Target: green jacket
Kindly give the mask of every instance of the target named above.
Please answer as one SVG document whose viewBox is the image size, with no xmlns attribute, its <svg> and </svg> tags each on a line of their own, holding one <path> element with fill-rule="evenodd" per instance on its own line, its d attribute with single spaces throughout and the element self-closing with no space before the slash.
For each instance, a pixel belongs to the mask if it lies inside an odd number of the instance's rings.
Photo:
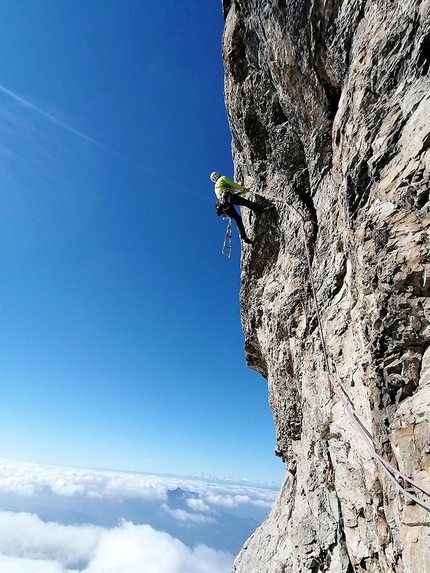
<svg viewBox="0 0 430 573">
<path fill-rule="evenodd" d="M 238 184 L 232 181 L 225 176 L 222 176 L 216 181 L 214 189 L 216 195 L 219 199 L 221 195 L 224 191 L 229 191 L 233 193 L 241 193 L 245 191 L 245 187 Z M 237 191 L 232 190 L 236 189 Z"/>
</svg>

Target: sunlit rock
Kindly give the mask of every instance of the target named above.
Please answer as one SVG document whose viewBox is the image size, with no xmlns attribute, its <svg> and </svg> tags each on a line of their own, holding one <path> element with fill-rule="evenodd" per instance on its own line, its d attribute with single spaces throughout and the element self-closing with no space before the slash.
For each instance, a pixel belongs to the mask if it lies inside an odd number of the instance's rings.
<svg viewBox="0 0 430 573">
<path fill-rule="evenodd" d="M 348 0 L 224 0 L 225 31 L 223 41 L 226 105 L 231 128 L 235 177 L 258 194 L 275 199 L 276 211 L 257 215 L 243 211 L 245 227 L 254 244 L 244 247 L 241 264 L 241 305 L 247 364 L 266 378 L 276 429 L 275 453 L 286 463 L 286 476 L 276 504 L 266 521 L 247 542 L 234 564 L 235 573 L 373 572 L 422 573 L 430 570 L 430 514 L 400 491 L 375 460 L 336 394 L 331 397 L 325 360 L 311 286 L 304 236 L 312 269 L 330 368 L 350 399 L 350 404 L 372 438 L 377 451 L 398 469 L 430 489 L 430 220 L 429 197 L 430 165 L 430 1 Z M 400 480 L 402 488 L 424 500 L 424 494 Z"/>
</svg>

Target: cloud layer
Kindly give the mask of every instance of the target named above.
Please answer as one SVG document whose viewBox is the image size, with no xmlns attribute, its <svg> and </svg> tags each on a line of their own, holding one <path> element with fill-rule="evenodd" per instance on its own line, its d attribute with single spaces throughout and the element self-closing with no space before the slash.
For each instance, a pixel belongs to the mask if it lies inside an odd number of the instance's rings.
<svg viewBox="0 0 430 573">
<path fill-rule="evenodd" d="M 276 497 L 276 492 L 272 489 L 196 478 L 164 477 L 132 473 L 61 467 L 0 459 L 0 518 L 0 572 L 12 573 L 229 573 L 235 555 L 248 537 L 267 515 Z"/>
<path fill-rule="evenodd" d="M 0 459 L 0 492 L 24 496 L 33 496 L 47 487 L 56 495 L 69 497 L 78 495 L 94 498 L 140 498 L 148 500 L 167 501 L 168 492 L 178 488 L 196 493 L 205 506 L 235 507 L 247 504 L 270 509 L 276 499 L 276 491 L 257 487 L 210 483 L 199 480 L 128 473 L 52 466 L 4 459 Z M 197 504 L 193 509 L 197 509 Z"/>
<path fill-rule="evenodd" d="M 192 549 L 166 533 L 156 531 L 148 525 L 137 525 L 124 521 L 117 528 L 109 529 L 92 526 L 65 526 L 54 523 L 44 523 L 37 516 L 27 513 L 17 513 L 0 511 L 0 570 L 5 572 L 22 573 L 69 573 L 75 571 L 93 573 L 229 573 L 234 558 L 225 552 L 217 551 L 203 545 L 199 545 Z"/>
</svg>

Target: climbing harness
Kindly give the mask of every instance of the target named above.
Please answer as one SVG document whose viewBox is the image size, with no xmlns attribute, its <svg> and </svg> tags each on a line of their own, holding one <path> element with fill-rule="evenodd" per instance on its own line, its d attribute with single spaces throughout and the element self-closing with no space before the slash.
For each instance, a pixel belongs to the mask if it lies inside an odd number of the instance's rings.
<svg viewBox="0 0 430 573">
<path fill-rule="evenodd" d="M 305 219 L 297 209 L 286 200 L 296 192 L 293 190 L 282 200 L 263 195 L 263 196 L 272 201 L 286 204 L 298 217 L 301 224 L 309 274 L 309 280 L 311 287 L 319 328 L 319 332 L 328 378 L 330 397 L 333 398 L 333 389 L 339 398 L 344 407 L 347 414 L 366 444 L 372 456 L 394 484 L 404 495 L 412 500 L 428 512 L 430 512 L 430 505 L 426 503 L 406 490 L 399 482 L 397 478 L 400 478 L 421 491 L 421 492 L 430 497 L 430 489 L 413 480 L 400 471 L 391 464 L 377 452 L 371 436 L 348 403 L 347 396 L 341 385 L 333 376 L 329 361 L 326 343 L 323 330 L 321 316 L 313 274 L 312 267 L 305 226 Z M 329 455 L 327 482 L 331 480 L 333 470 L 333 466 Z"/>
<path fill-rule="evenodd" d="M 224 240 L 222 249 L 222 253 L 228 260 L 231 256 L 232 252 L 232 221 L 230 217 L 223 217 L 228 219 L 228 221 Z"/>
</svg>

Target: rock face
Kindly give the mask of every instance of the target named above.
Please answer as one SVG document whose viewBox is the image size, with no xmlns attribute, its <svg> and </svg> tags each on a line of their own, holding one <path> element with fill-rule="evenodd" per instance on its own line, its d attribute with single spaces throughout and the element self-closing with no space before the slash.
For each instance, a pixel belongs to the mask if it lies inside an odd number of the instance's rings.
<svg viewBox="0 0 430 573">
<path fill-rule="evenodd" d="M 247 364 L 267 379 L 270 403 L 276 426 L 276 453 L 286 463 L 286 476 L 276 504 L 267 520 L 248 541 L 234 563 L 234 573 L 373 572 L 430 572 L 430 513 L 404 495 L 375 460 L 338 397 L 329 393 L 327 369 L 312 291 L 301 221 L 304 225 L 330 370 L 338 383 L 342 385 L 358 418 L 372 437 L 376 450 L 401 471 L 430 489 L 430 203 L 430 0 L 223 0 L 225 27 L 223 42 L 226 104 L 232 133 L 235 177 L 260 194 L 275 198 L 276 210 L 256 216 L 243 209 L 244 222 L 253 245 L 243 245 L 241 302 Z M 400 480 L 405 489 L 424 501 L 425 495 Z"/>
</svg>

